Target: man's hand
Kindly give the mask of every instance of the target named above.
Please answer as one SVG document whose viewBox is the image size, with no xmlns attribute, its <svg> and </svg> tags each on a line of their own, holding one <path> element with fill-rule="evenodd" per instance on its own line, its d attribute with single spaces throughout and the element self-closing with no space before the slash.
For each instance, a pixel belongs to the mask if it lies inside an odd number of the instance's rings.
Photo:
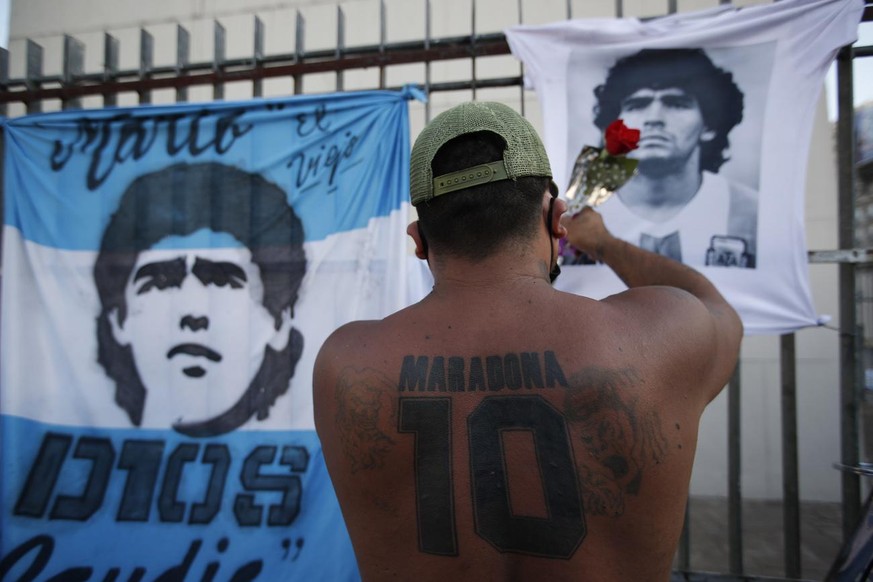
<svg viewBox="0 0 873 582">
<path fill-rule="evenodd" d="M 566 240 L 572 246 L 585 253 L 594 260 L 601 260 L 603 253 L 603 245 L 614 238 L 604 225 L 601 215 L 588 206 L 579 213 L 573 216 L 566 214 L 561 218 L 561 223 L 567 230 Z"/>
</svg>

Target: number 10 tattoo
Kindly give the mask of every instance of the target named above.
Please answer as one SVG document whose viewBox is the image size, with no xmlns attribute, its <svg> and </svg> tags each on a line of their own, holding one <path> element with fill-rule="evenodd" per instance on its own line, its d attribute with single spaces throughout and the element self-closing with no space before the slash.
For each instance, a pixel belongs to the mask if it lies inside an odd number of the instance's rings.
<svg viewBox="0 0 873 582">
<path fill-rule="evenodd" d="M 555 558 L 570 558 L 586 535 L 586 526 L 567 428 L 563 416 L 541 396 L 493 396 L 485 398 L 467 418 L 475 525 L 478 534 L 500 551 L 522 553 Z M 458 550 L 454 527 L 453 485 L 450 447 L 451 401 L 447 398 L 400 398 L 399 432 L 412 432 L 416 434 L 415 473 L 420 550 L 427 553 L 457 555 Z M 512 515 L 501 433 L 505 430 L 528 430 L 533 432 L 538 458 L 549 460 L 539 466 L 549 519 Z"/>
<path fill-rule="evenodd" d="M 563 412 L 537 394 L 486 395 L 466 419 L 474 521 L 477 534 L 500 551 L 563 559 L 570 559 L 587 535 L 586 515 L 620 517 L 624 512 L 624 496 L 638 494 L 646 468 L 661 462 L 668 449 L 657 412 L 639 410 L 635 399 L 628 396 L 640 380 L 635 371 L 587 368 L 559 384 L 565 389 Z M 352 472 L 383 468 L 384 458 L 396 442 L 380 428 L 397 418 L 397 432 L 414 436 L 414 470 L 419 550 L 436 555 L 458 555 L 452 451 L 452 399 L 464 395 L 392 397 L 392 384 L 378 371 L 346 369 L 337 385 L 337 428 Z M 547 518 L 513 514 L 511 505 L 503 438 L 504 431 L 526 431 L 532 434 Z M 572 428 L 591 463 L 576 464 L 568 421 Z"/>
</svg>

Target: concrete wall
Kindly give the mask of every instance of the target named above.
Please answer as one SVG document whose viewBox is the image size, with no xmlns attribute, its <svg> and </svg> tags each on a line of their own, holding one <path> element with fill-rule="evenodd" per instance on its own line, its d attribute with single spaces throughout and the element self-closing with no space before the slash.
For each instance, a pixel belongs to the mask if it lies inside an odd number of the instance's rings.
<svg viewBox="0 0 873 582">
<path fill-rule="evenodd" d="M 306 50 L 331 49 L 336 43 L 337 5 L 346 13 L 346 46 L 376 44 L 379 40 L 379 2 L 372 0 L 341 2 L 314 0 L 42 0 L 12 0 L 10 45 L 12 77 L 23 77 L 25 39 L 30 38 L 45 47 L 45 74 L 58 74 L 61 69 L 62 34 L 70 34 L 86 44 L 85 71 L 102 71 L 103 34 L 108 31 L 121 42 L 121 69 L 139 67 L 139 29 L 144 27 L 155 37 L 155 65 L 175 64 L 177 22 L 191 32 L 191 62 L 212 60 L 214 19 L 226 27 L 228 58 L 251 56 L 255 14 L 266 23 L 266 54 L 292 53 L 295 45 L 295 20 L 298 11 L 306 19 Z M 797 335 L 801 495 L 806 500 L 839 500 L 839 475 L 830 465 L 839 459 L 839 344 L 837 331 L 829 327 L 799 331 Z M 779 339 L 774 337 L 751 337 L 744 339 L 742 367 L 743 494 L 750 498 L 781 498 L 781 461 Z M 833 132 L 822 100 L 816 114 L 813 144 L 807 169 L 806 218 L 808 247 L 812 249 L 837 248 L 836 160 Z M 691 492 L 696 495 L 726 495 L 727 468 L 727 397 L 722 393 L 704 414 Z M 476 0 L 476 32 L 497 32 L 520 21 L 530 24 L 544 23 L 567 18 L 568 0 Z M 387 0 L 387 42 L 421 39 L 425 35 L 424 0 Z M 432 37 L 468 35 L 472 29 L 471 0 L 432 0 Z M 837 327 L 837 267 L 812 264 L 809 273 L 817 312 L 834 316 L 831 326 Z M 475 66 L 479 77 L 518 76 L 520 66 L 511 56 L 480 58 Z M 573 18 L 616 16 L 616 0 L 572 0 L 569 4 Z M 432 64 L 432 81 L 467 80 L 471 73 L 470 61 L 451 61 Z M 668 0 L 623 0 L 624 16 L 650 17 L 667 13 Z M 386 83 L 391 86 L 424 81 L 424 64 L 389 68 Z M 523 94 L 519 88 L 480 90 L 476 98 L 501 100 L 521 110 Z M 375 88 L 378 70 L 350 71 L 345 78 L 345 89 Z M 307 77 L 303 85 L 306 94 L 334 90 L 334 73 Z M 432 115 L 472 96 L 469 92 L 433 94 Z M 291 79 L 270 79 L 264 83 L 265 96 L 288 95 L 294 90 Z M 541 113 L 533 92 L 524 93 L 524 113 L 541 129 Z M 426 122 L 423 104 L 410 104 L 413 139 Z M 249 82 L 226 86 L 226 99 L 245 99 L 252 96 Z M 717 0 L 677 0 L 680 12 L 717 6 Z M 191 89 L 189 101 L 211 100 L 211 86 Z M 173 102 L 173 90 L 154 92 L 153 103 Z M 136 94 L 120 97 L 120 105 L 136 105 Z M 88 98 L 85 107 L 100 107 L 100 98 Z M 15 104 L 9 114 L 23 114 L 23 108 Z M 762 1 L 740 1 L 737 5 L 757 4 Z M 46 111 L 60 107 L 56 103 L 46 105 Z"/>
</svg>

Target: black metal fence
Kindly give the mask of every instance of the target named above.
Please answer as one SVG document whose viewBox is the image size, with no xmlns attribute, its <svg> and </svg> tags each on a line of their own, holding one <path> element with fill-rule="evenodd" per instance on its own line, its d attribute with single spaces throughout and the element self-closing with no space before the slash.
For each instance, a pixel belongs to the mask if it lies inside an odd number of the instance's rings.
<svg viewBox="0 0 873 582">
<path fill-rule="evenodd" d="M 23 103 L 27 113 L 41 112 L 44 103 L 58 99 L 63 109 L 79 109 L 85 96 L 101 96 L 103 106 L 116 106 L 120 94 L 135 93 L 139 104 L 151 104 L 153 91 L 173 89 L 177 103 L 187 101 L 189 87 L 212 86 L 212 99 L 223 100 L 227 83 L 250 82 L 252 97 L 262 96 L 264 79 L 289 79 L 288 93 L 303 94 L 306 76 L 334 72 L 336 91 L 345 90 L 344 74 L 350 70 L 377 69 L 378 75 L 374 88 L 386 88 L 386 72 L 390 67 L 412 64 L 425 66 L 420 83 L 427 92 L 470 91 L 475 100 L 477 90 L 501 87 L 519 87 L 522 113 L 525 105 L 521 74 L 507 77 L 477 77 L 477 60 L 511 53 L 503 33 L 476 34 L 476 0 L 471 0 L 470 35 L 436 38 L 431 35 L 431 0 L 423 0 L 425 7 L 425 32 L 419 41 L 386 43 L 386 10 L 384 0 L 380 0 L 380 43 L 363 46 L 346 46 L 346 17 L 341 7 L 337 7 L 335 48 L 306 51 L 306 20 L 297 12 L 294 50 L 291 54 L 265 54 L 265 24 L 256 16 L 251 57 L 226 59 L 226 29 L 217 20 L 214 24 L 214 54 L 211 60 L 192 63 L 190 34 L 181 24 L 176 27 L 176 63 L 170 66 L 154 66 L 154 37 L 144 28 L 139 33 L 139 67 L 119 69 L 119 41 L 107 32 L 103 40 L 103 71 L 85 72 L 85 44 L 68 34 L 63 37 L 62 73 L 53 75 L 43 74 L 44 48 L 30 39 L 26 43 L 25 70 L 22 78 L 9 78 L 9 52 L 0 49 L 0 114 L 6 115 L 10 103 Z M 860 265 L 873 264 L 873 250 L 854 248 L 855 181 L 852 60 L 873 55 L 873 47 L 844 47 L 837 59 L 839 119 L 837 123 L 839 220 L 838 250 L 810 252 L 810 263 L 837 263 L 839 271 L 841 465 L 850 467 L 859 465 L 859 408 L 862 383 L 861 356 L 864 338 L 859 325 L 856 273 Z M 801 579 L 801 525 L 798 465 L 796 356 L 794 333 L 780 337 L 783 501 L 784 578 Z M 728 386 L 728 573 L 703 577 L 689 573 L 692 540 L 686 527 L 678 550 L 676 580 L 764 580 L 745 576 L 741 481 L 740 366 Z M 861 484 L 857 472 L 842 472 L 842 525 L 844 541 L 851 536 L 861 512 Z M 471 61 L 471 76 L 463 81 L 431 82 L 431 64 L 460 58 Z M 867 0 L 864 21 L 873 21 L 873 2 Z M 615 0 L 615 17 L 623 16 L 623 0 Z M 677 11 L 677 0 L 667 0 L 668 13 Z M 573 17 L 571 0 L 566 0 L 566 18 Z M 517 0 L 518 17 L 522 21 L 522 0 Z M 429 105 L 425 106 L 425 118 L 430 119 Z"/>
</svg>

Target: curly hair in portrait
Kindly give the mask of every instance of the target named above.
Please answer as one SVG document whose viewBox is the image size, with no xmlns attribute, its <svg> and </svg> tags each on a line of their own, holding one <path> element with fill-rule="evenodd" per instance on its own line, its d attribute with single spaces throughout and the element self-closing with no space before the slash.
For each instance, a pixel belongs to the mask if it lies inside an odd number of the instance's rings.
<svg viewBox="0 0 873 582">
<path fill-rule="evenodd" d="M 416 206 L 422 233 L 428 246 L 442 253 L 474 261 L 481 261 L 506 244 L 526 245 L 535 234 L 542 220 L 540 213 L 543 195 L 549 184 L 549 179 L 544 177 L 521 177 L 515 180 L 510 179 L 475 186 L 432 199 Z M 434 177 L 486 163 L 502 160 L 506 144 L 499 135 L 486 131 L 468 133 L 448 141 L 438 150 L 431 164 Z"/>
<path fill-rule="evenodd" d="M 728 133 L 743 120 L 744 95 L 735 82 L 731 73 L 716 66 L 702 49 L 646 49 L 618 60 L 609 71 L 605 82 L 593 89 L 597 102 L 594 108 L 594 124 L 602 130 L 620 116 L 623 100 L 638 90 L 646 88 L 655 90 L 673 88 L 679 88 L 695 98 L 706 126 L 716 134 L 713 140 L 701 143 L 701 170 L 716 172 L 727 159 L 726 152 L 729 147 Z"/>
<path fill-rule="evenodd" d="M 98 361 L 116 384 L 115 400 L 137 427 L 141 424 L 147 389 L 139 377 L 131 347 L 119 344 L 113 334 L 109 317 L 116 309 L 119 323 L 123 323 L 127 314 L 125 291 L 139 253 L 149 249 L 168 236 L 186 236 L 203 229 L 230 234 L 249 249 L 254 263 L 258 266 L 263 284 L 263 305 L 275 320 L 275 327 L 279 330 L 282 310 L 293 310 L 306 268 L 303 225 L 287 200 L 285 192 L 259 175 L 218 163 L 173 165 L 136 178 L 125 191 L 104 232 L 93 273 L 102 309 L 97 319 Z M 209 436 L 237 428 L 255 414 L 262 421 L 278 397 L 286 392 L 304 342 L 299 331 L 293 328 L 287 345 L 281 353 L 266 345 L 263 363 L 244 395 L 232 408 L 218 417 L 177 430 L 191 436 Z"/>
</svg>

